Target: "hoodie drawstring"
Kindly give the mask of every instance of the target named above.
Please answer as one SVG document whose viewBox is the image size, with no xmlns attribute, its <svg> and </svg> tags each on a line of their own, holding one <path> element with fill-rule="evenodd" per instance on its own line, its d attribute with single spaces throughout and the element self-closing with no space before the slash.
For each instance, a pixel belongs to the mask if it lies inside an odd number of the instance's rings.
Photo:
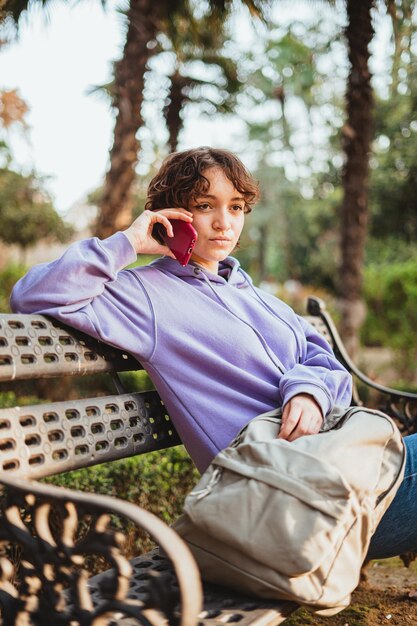
<svg viewBox="0 0 417 626">
<path fill-rule="evenodd" d="M 299 338 L 293 327 L 283 318 L 278 315 L 268 304 L 257 291 L 253 285 L 251 279 L 242 268 L 239 268 L 242 273 L 246 279 L 249 286 L 257 299 L 261 302 L 262 306 L 267 310 L 276 318 L 284 324 L 293 332 L 298 350 L 299 355 L 303 354 L 302 353 L 302 348 L 300 344 Z"/>
<path fill-rule="evenodd" d="M 240 317 L 221 297 L 218 293 L 213 287 L 210 280 L 206 275 L 204 271 L 200 270 L 199 268 L 195 268 L 194 272 L 196 273 L 202 274 L 203 278 L 217 299 L 223 307 L 227 310 L 236 318 L 241 322 L 248 326 L 256 335 L 260 341 L 266 353 L 275 367 L 277 367 L 281 374 L 285 375 L 285 369 L 280 361 L 277 360 L 276 355 L 272 352 L 262 334 L 248 322 Z"/>
</svg>

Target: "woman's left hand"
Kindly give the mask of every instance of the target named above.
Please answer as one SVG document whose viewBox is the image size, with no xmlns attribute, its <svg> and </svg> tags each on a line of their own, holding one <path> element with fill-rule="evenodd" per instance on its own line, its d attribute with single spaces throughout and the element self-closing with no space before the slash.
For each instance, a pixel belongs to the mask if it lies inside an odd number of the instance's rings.
<svg viewBox="0 0 417 626">
<path fill-rule="evenodd" d="M 282 423 L 278 438 L 293 441 L 298 438 L 307 435 L 318 433 L 323 422 L 323 415 L 320 407 L 314 398 L 308 394 L 298 394 L 289 400 L 283 408 L 282 419 Z"/>
</svg>

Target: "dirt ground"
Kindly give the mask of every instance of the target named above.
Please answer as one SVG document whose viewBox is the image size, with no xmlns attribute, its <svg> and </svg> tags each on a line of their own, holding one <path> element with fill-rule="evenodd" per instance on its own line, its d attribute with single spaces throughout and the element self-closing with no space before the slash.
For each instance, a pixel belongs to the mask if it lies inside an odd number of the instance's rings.
<svg viewBox="0 0 417 626">
<path fill-rule="evenodd" d="M 315 626 L 417 626 L 417 561 L 413 562 L 409 568 L 405 568 L 399 558 L 371 562 L 366 568 L 367 580 L 361 583 L 353 595 L 351 606 L 333 617 L 322 618 L 312 615 L 303 609 L 299 610 L 285 622 L 285 626 L 300 626 L 305 624 Z"/>
</svg>

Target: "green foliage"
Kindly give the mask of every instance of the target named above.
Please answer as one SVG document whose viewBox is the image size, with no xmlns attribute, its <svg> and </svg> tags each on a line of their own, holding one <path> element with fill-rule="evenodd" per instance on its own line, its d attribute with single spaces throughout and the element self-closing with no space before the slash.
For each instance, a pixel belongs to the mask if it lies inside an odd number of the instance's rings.
<svg viewBox="0 0 417 626">
<path fill-rule="evenodd" d="M 124 372 L 118 373 L 121 379 L 126 392 L 139 392 L 146 391 L 154 389 L 154 385 L 148 375 L 144 370 L 137 370 L 139 371 Z"/>
<path fill-rule="evenodd" d="M 303 197 L 297 184 L 286 180 L 283 169 L 264 165 L 256 174 L 262 189 L 261 200 L 248 217 L 247 226 L 242 236 L 241 247 L 237 255 L 244 266 L 247 267 L 256 281 L 263 280 L 273 276 L 275 280 L 284 281 L 289 278 L 330 290 L 334 290 L 338 259 L 338 235 L 335 225 L 336 206 L 340 196 L 339 191 L 331 184 L 325 181 L 317 184 L 316 195 L 312 199 Z"/>
<path fill-rule="evenodd" d="M 258 281 L 272 275 L 279 280 L 293 279 L 333 290 L 338 260 L 338 229 L 336 209 L 341 197 L 340 180 L 335 184 L 328 174 L 334 170 L 331 160 L 335 150 L 330 144 L 340 122 L 340 101 L 335 97 L 333 83 L 331 88 L 322 67 L 334 67 L 333 52 L 337 29 L 334 23 L 324 34 L 319 23 L 314 23 L 310 28 L 301 22 L 294 22 L 285 29 L 278 25 L 269 34 L 265 44 L 248 53 L 244 66 L 247 74 L 247 88 L 241 98 L 241 117 L 246 121 L 251 149 L 258 163 L 256 175 L 261 185 L 261 201 L 250 218 L 248 232 L 242 239 L 242 250 L 239 255 Z M 333 79 L 338 77 L 336 67 Z"/>
<path fill-rule="evenodd" d="M 379 100 L 376 110 L 376 123 L 377 129 L 375 145 L 375 156 L 372 162 L 370 195 L 371 207 L 371 234 L 379 238 L 394 236 L 409 242 L 415 242 L 417 238 L 417 213 L 416 208 L 417 186 L 417 99 L 396 93 L 388 100 Z M 413 66 L 417 68 L 417 56 Z M 417 76 L 417 69 L 414 70 Z"/>
<path fill-rule="evenodd" d="M 183 447 L 179 446 L 171 449 L 140 455 L 127 459 L 71 472 L 45 479 L 45 481 L 60 486 L 92 493 L 110 495 L 133 503 L 152 512 L 167 523 L 171 523 L 180 515 L 185 497 L 195 484 L 198 478 L 198 473 Z M 138 554 L 140 550 L 148 550 L 152 543 L 128 522 L 118 521 L 117 525 L 127 538 L 127 549 L 129 556 Z"/>
<path fill-rule="evenodd" d="M 9 244 L 17 244 L 23 249 L 32 246 L 40 239 L 51 238 L 63 242 L 67 241 L 73 233 L 72 228 L 65 224 L 61 217 L 56 212 L 48 196 L 42 189 L 39 181 L 33 174 L 27 176 L 5 167 L 0 169 L 0 239 Z"/>
<path fill-rule="evenodd" d="M 9 390 L 0 392 L 0 408 L 11 408 L 17 406 L 25 406 L 33 404 L 38 404 L 40 401 L 37 396 L 29 395 L 17 395 L 13 390 Z"/>
<path fill-rule="evenodd" d="M 17 399 L 15 393 L 11 391 L 6 391 L 8 392 L 4 392 L 0 393 L 0 407 L 3 408 L 10 408 L 17 405 Z"/>
<path fill-rule="evenodd" d="M 348 68 L 335 62 L 340 55 L 334 21 L 326 33 L 317 21 L 309 26 L 295 22 L 286 29 L 278 26 L 270 32 L 268 40 L 249 53 L 244 66 L 247 76 L 247 87 L 240 99 L 243 104 L 241 117 L 247 121 L 250 146 L 260 164 L 256 175 L 260 179 L 263 199 L 250 218 L 248 233 L 242 239 L 241 259 L 258 280 L 273 275 L 278 281 L 293 278 L 335 291 L 340 262 L 338 210 L 342 197 L 340 129 L 343 123 L 345 79 Z M 417 58 L 410 43 L 407 53 L 400 54 L 401 70 L 389 65 L 375 85 L 392 85 L 391 90 L 376 93 L 374 154 L 371 159 L 370 200 L 370 238 L 367 252 L 367 264 L 374 261 L 390 263 L 411 258 L 417 237 L 417 135 L 415 86 L 417 78 Z M 396 71 L 403 84 L 398 86 L 393 77 Z M 412 41 L 397 31 L 400 42 Z M 393 237 L 397 243 L 398 254 L 394 251 Z"/>
<path fill-rule="evenodd" d="M 10 294 L 14 284 L 26 273 L 26 268 L 22 265 L 10 264 L 0 272 L 0 311 L 5 312 L 10 312 L 9 301 Z"/>
<path fill-rule="evenodd" d="M 417 247 L 414 242 L 408 242 L 402 241 L 396 236 L 387 236 L 382 239 L 370 238 L 367 243 L 366 251 L 365 264 L 367 266 L 377 265 L 382 266 L 405 262 L 417 257 Z"/>
<path fill-rule="evenodd" d="M 387 264 L 373 264 L 365 270 L 365 283 L 364 290 L 366 303 L 368 307 L 368 315 L 363 330 L 363 340 L 366 344 L 390 346 L 396 350 L 399 358 L 397 359 L 401 374 L 406 375 L 407 370 L 414 372 L 417 353 L 417 256 L 407 261 Z"/>
</svg>

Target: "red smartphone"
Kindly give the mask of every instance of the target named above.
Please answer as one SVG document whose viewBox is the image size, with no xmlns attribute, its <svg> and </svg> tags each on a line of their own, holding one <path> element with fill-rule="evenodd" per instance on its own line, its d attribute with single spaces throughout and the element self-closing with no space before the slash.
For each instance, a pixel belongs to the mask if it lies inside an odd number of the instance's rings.
<svg viewBox="0 0 417 626">
<path fill-rule="evenodd" d="M 173 237 L 169 237 L 166 232 L 166 229 L 160 224 L 156 224 L 153 229 L 152 236 L 160 243 L 162 243 L 168 247 L 182 266 L 184 266 L 188 263 L 196 243 L 198 235 L 191 223 L 178 219 L 170 220 L 174 233 Z"/>
</svg>

